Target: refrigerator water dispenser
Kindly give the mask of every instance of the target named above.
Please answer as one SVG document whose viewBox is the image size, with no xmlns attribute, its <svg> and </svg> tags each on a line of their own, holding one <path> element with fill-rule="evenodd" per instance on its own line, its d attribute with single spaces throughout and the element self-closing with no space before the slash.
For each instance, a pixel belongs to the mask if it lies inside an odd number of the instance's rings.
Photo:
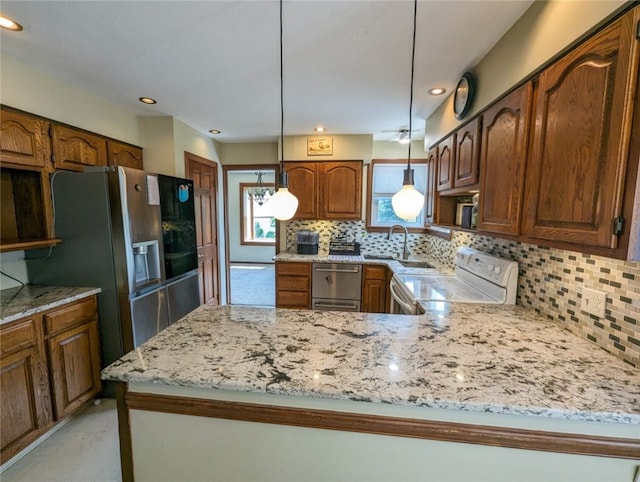
<svg viewBox="0 0 640 482">
<path fill-rule="evenodd" d="M 139 288 L 150 283 L 162 281 L 162 275 L 160 269 L 159 242 L 156 240 L 140 242 L 132 244 L 135 272 L 135 287 Z"/>
</svg>

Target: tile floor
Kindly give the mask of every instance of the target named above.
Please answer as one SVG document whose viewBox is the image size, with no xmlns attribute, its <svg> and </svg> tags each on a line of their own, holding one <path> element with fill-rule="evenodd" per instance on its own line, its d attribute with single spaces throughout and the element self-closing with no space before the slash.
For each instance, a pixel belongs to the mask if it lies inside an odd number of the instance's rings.
<svg viewBox="0 0 640 482">
<path fill-rule="evenodd" d="M 275 264 L 235 263 L 231 263 L 230 268 L 231 304 L 236 305 L 271 306 L 275 306 Z"/>
<path fill-rule="evenodd" d="M 78 414 L 35 448 L 3 471 L 0 475 L 1 482 L 121 482 L 116 405 L 115 400 L 104 398 L 99 405 L 92 405 Z"/>
</svg>

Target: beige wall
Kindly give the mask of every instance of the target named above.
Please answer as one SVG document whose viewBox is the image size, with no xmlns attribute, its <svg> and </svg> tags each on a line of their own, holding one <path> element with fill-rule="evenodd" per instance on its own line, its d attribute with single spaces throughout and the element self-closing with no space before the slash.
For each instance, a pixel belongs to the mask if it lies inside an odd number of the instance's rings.
<svg viewBox="0 0 640 482">
<path fill-rule="evenodd" d="M 286 136 L 284 143 L 284 156 L 285 160 L 307 161 L 325 161 L 348 160 L 364 160 L 368 162 L 372 157 L 372 153 L 373 135 L 335 135 L 313 136 Z M 333 140 L 333 155 L 329 156 L 307 156 L 307 139 L 312 137 L 331 137 Z"/>
<path fill-rule="evenodd" d="M 226 165 L 259 164 L 274 164 L 278 163 L 278 144 L 275 142 L 270 143 L 266 142 L 260 143 L 234 143 L 220 144 L 220 154 L 221 162 Z"/>
<path fill-rule="evenodd" d="M 87 130 L 143 147 L 142 131 L 138 118 L 133 110 L 86 91 L 48 75 L 16 60 L 3 53 L 1 57 L 0 86 L 0 103 Z"/>
<path fill-rule="evenodd" d="M 473 70 L 477 79 L 477 88 L 476 97 L 471 111 L 465 120 L 469 119 L 505 93 L 587 32 L 617 11 L 626 2 L 622 0 L 592 1 L 578 1 L 552 0 L 547 2 L 536 1 Z M 452 104 L 454 95 L 450 95 L 426 121 L 425 145 L 431 145 L 462 123 L 454 118 Z"/>
</svg>

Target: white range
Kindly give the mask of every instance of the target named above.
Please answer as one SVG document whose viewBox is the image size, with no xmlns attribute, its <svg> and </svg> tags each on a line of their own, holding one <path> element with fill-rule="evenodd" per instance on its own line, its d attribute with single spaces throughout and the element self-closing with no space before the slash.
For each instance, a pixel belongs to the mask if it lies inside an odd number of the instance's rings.
<svg viewBox="0 0 640 482">
<path fill-rule="evenodd" d="M 467 247 L 461 247 L 456 254 L 455 263 L 455 274 L 447 275 L 438 273 L 430 274 L 395 274 L 391 280 L 392 306 L 392 312 L 399 313 L 415 314 L 417 310 L 419 301 L 428 302 L 434 301 L 458 303 L 515 304 L 517 291 L 518 277 L 518 262 L 490 255 L 478 250 Z"/>
</svg>

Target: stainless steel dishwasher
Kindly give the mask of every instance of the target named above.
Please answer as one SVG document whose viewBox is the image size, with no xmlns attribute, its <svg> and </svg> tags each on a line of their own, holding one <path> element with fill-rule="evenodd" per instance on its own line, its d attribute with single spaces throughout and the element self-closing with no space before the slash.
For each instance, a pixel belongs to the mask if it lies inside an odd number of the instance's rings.
<svg viewBox="0 0 640 482">
<path fill-rule="evenodd" d="M 312 309 L 316 310 L 339 311 L 360 311 L 362 272 L 362 264 L 330 263 L 313 263 L 312 292 Z"/>
</svg>

